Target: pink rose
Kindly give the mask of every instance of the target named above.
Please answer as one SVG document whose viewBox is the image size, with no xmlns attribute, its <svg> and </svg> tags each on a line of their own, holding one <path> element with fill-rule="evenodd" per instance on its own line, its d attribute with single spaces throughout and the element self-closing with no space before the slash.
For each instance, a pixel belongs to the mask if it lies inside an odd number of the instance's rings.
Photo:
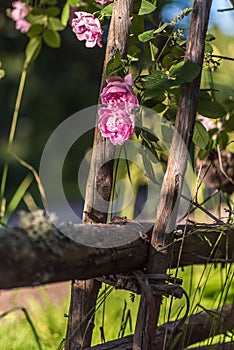
<svg viewBox="0 0 234 350">
<path fill-rule="evenodd" d="M 113 0 L 96 0 L 96 2 L 102 4 L 100 5 L 105 5 L 105 4 L 113 2 Z"/>
<path fill-rule="evenodd" d="M 18 1 L 16 1 L 12 3 L 13 10 L 11 12 L 11 17 L 13 21 L 16 21 L 24 19 L 27 15 L 29 11 L 29 10 L 24 2 Z"/>
<path fill-rule="evenodd" d="M 30 23 L 23 19 L 19 20 L 16 23 L 16 29 L 22 31 L 20 32 L 25 33 L 30 29 L 31 25 Z"/>
<path fill-rule="evenodd" d="M 197 121 L 198 119 L 203 125 L 206 129 L 208 131 L 217 127 L 211 119 L 207 117 L 201 116 L 203 115 L 198 115 L 197 117 Z"/>
<path fill-rule="evenodd" d="M 215 123 L 214 120 L 211 119 L 207 117 L 201 116 L 203 115 L 198 115 L 197 118 L 203 125 L 206 129 L 208 131 L 214 129 L 218 129 L 220 131 L 222 128 L 222 123 L 220 121 Z M 212 139 L 215 140 L 217 136 L 218 135 L 214 135 L 216 134 L 212 135 Z"/>
<path fill-rule="evenodd" d="M 102 47 L 101 38 L 103 33 L 99 20 L 93 16 L 94 15 L 86 12 L 75 12 L 77 18 L 73 18 L 72 23 L 72 29 L 73 31 L 76 35 L 78 40 L 83 41 L 81 40 L 86 40 L 86 47 L 91 48 L 95 46 L 96 44 L 100 47 Z"/>
<path fill-rule="evenodd" d="M 106 79 L 107 85 L 103 89 L 101 95 L 101 102 L 106 105 L 111 106 L 115 108 L 117 107 L 121 109 L 125 109 L 130 112 L 131 111 L 139 106 L 139 103 L 137 98 L 133 91 L 132 87 L 134 84 L 132 74 L 128 74 L 123 78 L 116 76 L 112 76 Z"/>
<path fill-rule="evenodd" d="M 11 16 L 12 20 L 16 22 L 16 29 L 21 31 L 22 33 L 26 33 L 29 29 L 31 26 L 31 25 L 27 20 L 26 22 L 25 18 L 28 14 L 30 10 L 26 5 L 24 2 L 18 1 L 16 1 L 12 3 L 13 9 L 11 12 Z"/>
<path fill-rule="evenodd" d="M 98 122 L 98 126 L 103 137 L 110 138 L 111 142 L 115 145 L 122 145 L 134 132 L 134 121 L 135 117 L 134 114 L 131 114 L 125 110 L 108 107 L 107 108 L 103 107 L 98 112 L 99 118 Z"/>
</svg>

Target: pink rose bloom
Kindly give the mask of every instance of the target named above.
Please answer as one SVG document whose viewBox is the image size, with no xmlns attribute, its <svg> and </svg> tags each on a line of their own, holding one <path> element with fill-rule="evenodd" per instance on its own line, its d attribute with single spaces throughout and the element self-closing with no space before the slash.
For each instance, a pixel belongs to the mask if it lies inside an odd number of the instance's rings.
<svg viewBox="0 0 234 350">
<path fill-rule="evenodd" d="M 116 76 L 112 76 L 106 79 L 107 85 L 103 89 L 101 95 L 101 103 L 116 108 L 124 109 L 130 112 L 131 111 L 139 106 L 139 103 L 137 98 L 133 91 L 132 87 L 134 84 L 132 74 L 128 74 L 123 78 Z"/>
<path fill-rule="evenodd" d="M 30 23 L 23 19 L 22 20 L 18 20 L 16 23 L 16 29 L 22 31 L 20 32 L 25 33 L 30 29 L 31 25 Z"/>
<path fill-rule="evenodd" d="M 206 129 L 208 131 L 214 129 L 218 129 L 220 131 L 222 128 L 222 123 L 220 122 L 215 123 L 213 120 L 207 117 L 201 116 L 203 115 L 198 115 L 197 118 L 197 120 L 201 122 Z M 217 135 L 214 134 L 212 137 L 213 140 L 215 140 L 217 136 Z"/>
<path fill-rule="evenodd" d="M 113 2 L 113 0 L 96 0 L 96 2 L 102 4 L 100 5 L 105 5 L 105 4 Z"/>
<path fill-rule="evenodd" d="M 11 16 L 12 20 L 16 22 L 16 29 L 21 31 L 22 33 L 26 33 L 29 29 L 31 26 L 31 24 L 25 20 L 25 18 L 28 14 L 30 10 L 26 5 L 24 2 L 18 1 L 16 1 L 12 3 L 13 9 L 11 12 Z"/>
<path fill-rule="evenodd" d="M 203 115 L 198 115 L 197 118 L 197 120 L 201 122 L 206 129 L 208 131 L 213 129 L 216 128 L 220 129 L 220 127 L 216 124 L 215 124 L 213 120 L 207 117 L 201 116 Z"/>
<path fill-rule="evenodd" d="M 24 19 L 27 15 L 29 11 L 29 10 L 24 2 L 18 1 L 16 1 L 12 3 L 13 10 L 11 12 L 11 17 L 13 21 L 16 21 Z"/>
<path fill-rule="evenodd" d="M 122 145 L 134 132 L 134 121 L 135 117 L 134 114 L 131 114 L 125 110 L 118 109 L 114 109 L 110 107 L 105 108 L 101 108 L 98 112 L 99 118 L 98 122 L 98 126 L 103 137 L 110 138 L 111 142 L 115 145 Z"/>
<path fill-rule="evenodd" d="M 81 41 L 86 40 L 86 47 L 91 48 L 95 46 L 96 44 L 100 47 L 102 47 L 101 39 L 103 32 L 99 20 L 93 16 L 94 15 L 86 12 L 75 12 L 77 18 L 73 18 L 72 23 L 72 29 L 75 34 L 76 34 L 77 38 L 77 39 Z"/>
</svg>

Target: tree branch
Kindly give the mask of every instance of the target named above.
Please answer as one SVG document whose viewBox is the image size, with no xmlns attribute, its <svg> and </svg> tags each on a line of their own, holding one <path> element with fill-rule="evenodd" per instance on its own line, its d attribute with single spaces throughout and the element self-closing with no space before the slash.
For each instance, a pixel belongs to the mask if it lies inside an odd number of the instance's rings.
<svg viewBox="0 0 234 350">
<path fill-rule="evenodd" d="M 73 240 L 68 238 L 44 221 L 43 223 L 26 228 L 0 228 L 0 254 L 1 258 L 0 271 L 0 288 L 4 289 L 38 285 L 48 283 L 70 280 L 77 278 L 83 280 L 102 276 L 129 272 L 146 266 L 149 245 L 145 239 L 149 240 L 152 232 L 153 223 L 146 222 L 140 223 L 130 222 L 125 225 L 91 225 L 83 224 L 67 226 L 67 231 Z M 186 233 L 180 262 L 180 266 L 195 264 L 204 264 L 210 262 L 227 262 L 234 261 L 234 227 L 213 225 L 195 226 L 186 226 Z M 136 239 L 132 242 L 118 247 L 108 248 L 93 248 L 76 243 L 75 238 L 89 235 L 102 238 L 103 235 L 110 237 L 110 247 L 113 234 L 118 234 L 121 242 L 128 235 L 135 235 Z M 180 247 L 181 235 L 185 227 L 180 225 L 174 235 L 175 239 L 172 246 L 173 259 L 171 265 L 173 267 L 177 266 L 178 255 Z"/>
</svg>

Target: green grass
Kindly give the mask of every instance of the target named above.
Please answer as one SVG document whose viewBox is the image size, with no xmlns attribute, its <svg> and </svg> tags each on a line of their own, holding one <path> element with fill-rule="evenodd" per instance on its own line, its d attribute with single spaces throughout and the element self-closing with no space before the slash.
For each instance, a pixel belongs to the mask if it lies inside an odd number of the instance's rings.
<svg viewBox="0 0 234 350">
<path fill-rule="evenodd" d="M 234 290 L 233 277 L 234 273 L 233 268 L 230 264 L 224 268 L 220 265 L 214 266 L 209 265 L 205 266 L 198 266 L 188 267 L 179 270 L 178 277 L 182 277 L 184 281 L 183 286 L 186 291 L 189 295 L 191 304 L 190 312 L 194 313 L 202 311 L 203 308 L 207 309 L 220 307 L 223 303 L 229 303 L 233 302 Z M 139 299 L 137 295 L 134 301 L 132 301 L 130 292 L 114 290 L 96 312 L 96 324 L 94 329 L 93 344 L 101 343 L 103 335 L 106 341 L 134 332 Z M 56 350 L 64 337 L 66 331 L 67 319 L 63 314 L 66 314 L 69 306 L 69 297 L 62 299 L 58 306 L 54 305 L 48 298 L 42 288 L 42 303 L 34 298 L 27 301 L 28 306 L 27 309 L 40 340 L 42 350 Z M 39 350 L 38 346 L 31 328 L 22 311 L 18 310 L 7 315 L 0 320 L 0 350 Z M 173 301 L 172 310 L 169 317 L 168 312 L 170 302 L 170 298 L 164 297 L 161 311 L 160 324 L 167 322 L 168 318 L 172 320 L 177 318 L 180 311 L 180 317 L 184 316 L 185 302 L 184 298 Z M 209 344 L 224 338 L 223 336 L 218 336 L 213 338 Z M 124 323 L 128 314 L 126 325 L 124 327 Z M 103 332 L 99 331 L 101 326 Z"/>
</svg>

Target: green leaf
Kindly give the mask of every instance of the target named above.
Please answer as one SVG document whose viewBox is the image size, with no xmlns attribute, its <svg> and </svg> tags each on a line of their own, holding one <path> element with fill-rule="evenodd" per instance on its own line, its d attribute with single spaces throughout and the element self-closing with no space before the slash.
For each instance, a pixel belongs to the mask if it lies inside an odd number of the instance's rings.
<svg viewBox="0 0 234 350">
<path fill-rule="evenodd" d="M 131 31 L 134 35 L 138 36 L 140 34 L 144 31 L 144 18 L 142 16 L 135 14 L 133 14 L 133 18 L 131 24 Z"/>
<path fill-rule="evenodd" d="M 138 56 L 141 51 L 136 45 L 132 45 L 128 47 L 128 50 L 127 55 L 129 59 L 129 60 L 134 61 L 138 61 Z"/>
<path fill-rule="evenodd" d="M 157 34 L 158 34 L 165 30 L 165 28 L 169 25 L 171 24 L 166 22 L 164 24 L 159 27 L 157 27 L 159 28 L 154 31 L 156 35 Z"/>
<path fill-rule="evenodd" d="M 102 16 L 112 16 L 113 7 L 113 3 L 111 3 L 106 6 L 102 8 L 101 13 Z"/>
<path fill-rule="evenodd" d="M 23 198 L 26 192 L 31 184 L 33 180 L 33 178 L 31 174 L 30 174 L 26 176 L 26 177 L 21 183 L 18 187 L 13 196 L 6 210 L 5 219 L 8 219 L 11 214 L 14 213 L 20 202 Z"/>
<path fill-rule="evenodd" d="M 32 38 L 41 34 L 44 28 L 44 26 L 40 24 L 35 24 L 31 26 L 27 33 L 27 36 L 31 38 Z"/>
<path fill-rule="evenodd" d="M 124 64 L 121 58 L 121 55 L 119 50 L 117 50 L 115 54 L 114 58 L 111 59 L 108 63 L 106 69 L 106 78 L 115 74 L 118 72 L 122 71 L 124 68 Z"/>
<path fill-rule="evenodd" d="M 140 8 L 138 13 L 139 15 L 143 15 L 148 14 L 152 12 L 156 9 L 156 6 L 154 5 L 150 2 L 146 0 L 142 0 Z"/>
<path fill-rule="evenodd" d="M 26 20 L 30 22 L 32 25 L 36 25 L 36 24 L 40 25 L 44 25 L 44 15 L 42 14 L 37 14 L 29 13 L 26 18 Z"/>
<path fill-rule="evenodd" d="M 217 138 L 217 145 L 218 143 L 221 149 L 222 149 L 226 147 L 228 143 L 229 139 L 228 134 L 223 130 L 221 130 L 218 135 Z"/>
<path fill-rule="evenodd" d="M 199 74 L 201 70 L 200 66 L 197 64 L 193 62 L 188 62 L 184 63 L 183 61 L 181 62 L 180 62 L 174 66 L 172 68 L 170 71 L 170 75 L 172 79 L 175 79 L 174 84 L 175 85 L 180 85 L 186 83 L 188 83 L 195 79 Z"/>
<path fill-rule="evenodd" d="M 172 65 L 173 61 L 174 63 L 174 58 L 171 53 L 170 51 L 169 53 L 164 56 L 162 60 L 162 64 L 164 68 L 165 67 L 167 69 L 169 69 Z"/>
<path fill-rule="evenodd" d="M 201 160 L 205 159 L 209 154 L 210 152 L 210 150 L 206 150 L 200 149 L 198 153 L 198 158 Z"/>
<path fill-rule="evenodd" d="M 49 17 L 55 17 L 59 15 L 60 11 L 61 10 L 57 7 L 52 6 L 52 7 L 47 8 L 45 12 Z"/>
<path fill-rule="evenodd" d="M 147 31 L 142 33 L 138 35 L 138 39 L 142 42 L 146 42 L 154 38 L 154 30 L 149 30 Z"/>
<path fill-rule="evenodd" d="M 210 46 L 210 44 L 206 42 L 205 45 L 205 52 L 212 54 L 213 52 L 213 48 L 211 44 Z"/>
<path fill-rule="evenodd" d="M 62 11 L 61 18 L 61 23 L 64 27 L 65 26 L 67 25 L 70 13 L 70 7 L 68 3 L 66 3 Z"/>
<path fill-rule="evenodd" d="M 49 17 L 48 20 L 48 29 L 52 30 L 53 31 L 59 31 L 64 30 L 64 25 L 62 24 L 60 19 L 59 18 Z"/>
<path fill-rule="evenodd" d="M 228 132 L 230 132 L 234 131 L 234 114 L 231 114 L 229 118 L 224 124 L 224 126 L 223 126 L 225 131 Z"/>
<path fill-rule="evenodd" d="M 214 35 L 212 34 L 207 34 L 205 40 L 205 41 L 209 42 L 215 40 L 216 39 Z"/>
<path fill-rule="evenodd" d="M 163 90 L 165 90 L 171 86 L 171 83 L 169 79 L 168 78 L 167 74 L 159 70 L 153 70 L 151 74 L 144 79 L 146 80 L 143 84 L 143 85 L 145 89 L 145 96 L 148 98 L 156 96 L 157 94 Z"/>
<path fill-rule="evenodd" d="M 69 5 L 74 7 L 77 6 L 78 2 L 77 0 L 68 0 L 68 3 Z"/>
<path fill-rule="evenodd" d="M 159 103 L 155 105 L 152 109 L 158 113 L 161 113 L 165 111 L 167 107 L 164 103 Z"/>
<path fill-rule="evenodd" d="M 36 59 L 39 54 L 41 50 L 42 44 L 42 40 L 41 36 L 39 36 L 31 38 L 29 42 L 26 47 L 25 53 L 26 55 L 26 59 L 28 64 L 32 62 Z"/>
<path fill-rule="evenodd" d="M 151 163 L 145 150 L 143 151 L 142 152 L 142 158 L 144 167 L 147 175 L 150 180 L 154 183 L 158 182 L 156 180 L 156 179 L 152 164 Z"/>
<path fill-rule="evenodd" d="M 220 118 L 226 115 L 226 113 L 227 113 L 225 109 L 219 102 L 215 101 L 210 99 L 199 99 L 198 104 L 197 112 L 202 115 L 209 118 L 215 119 Z"/>
<path fill-rule="evenodd" d="M 43 37 L 44 41 L 49 47 L 56 48 L 60 47 L 61 41 L 60 35 L 55 31 L 48 29 L 46 29 L 43 34 Z"/>
<path fill-rule="evenodd" d="M 205 149 L 209 142 L 209 135 L 206 129 L 200 121 L 196 121 L 195 123 L 193 137 L 193 141 L 195 145 L 202 149 Z"/>
</svg>

